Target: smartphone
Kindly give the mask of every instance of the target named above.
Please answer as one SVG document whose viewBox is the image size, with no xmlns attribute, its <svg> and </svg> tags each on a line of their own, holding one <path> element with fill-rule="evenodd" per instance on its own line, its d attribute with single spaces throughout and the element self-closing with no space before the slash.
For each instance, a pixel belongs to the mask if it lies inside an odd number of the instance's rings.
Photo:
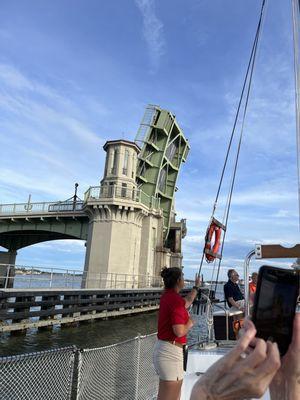
<svg viewBox="0 0 300 400">
<path fill-rule="evenodd" d="M 279 348 L 280 354 L 284 355 L 287 351 L 292 338 L 293 327 L 293 323 L 299 290 L 299 272 L 291 269 L 285 269 L 269 266 L 262 266 L 259 271 L 256 294 L 255 295 L 252 318 L 257 330 L 257 336 L 266 340 L 270 340 L 277 343 Z"/>
</svg>

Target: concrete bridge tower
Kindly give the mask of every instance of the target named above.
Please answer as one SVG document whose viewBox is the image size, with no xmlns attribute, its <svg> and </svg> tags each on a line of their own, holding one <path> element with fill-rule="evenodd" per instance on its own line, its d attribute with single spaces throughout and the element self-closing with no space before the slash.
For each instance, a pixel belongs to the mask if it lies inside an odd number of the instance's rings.
<svg viewBox="0 0 300 400">
<path fill-rule="evenodd" d="M 116 287 L 142 287 L 159 284 L 160 278 L 153 281 L 150 277 L 158 277 L 162 266 L 182 266 L 181 242 L 186 232 L 185 220 L 176 221 L 174 200 L 178 175 L 182 164 L 186 161 L 190 145 L 172 113 L 154 105 L 149 105 L 142 120 L 135 142 L 124 140 L 112 140 L 105 143 L 106 158 L 104 174 L 99 186 L 92 186 L 87 190 L 83 201 L 74 196 L 64 201 L 33 203 L 29 199 L 27 203 L 15 204 L 0 204 L 0 245 L 9 251 L 0 252 L 0 261 L 4 266 L 4 270 L 0 270 L 0 276 L 8 276 L 12 268 L 6 264 L 15 264 L 16 251 L 25 247 L 50 240 L 69 239 L 77 239 L 86 241 L 86 253 L 82 286 L 87 288 Z"/>
<path fill-rule="evenodd" d="M 106 160 L 104 174 L 100 187 L 91 187 L 86 195 L 85 210 L 89 216 L 89 224 L 85 264 L 83 286 L 89 288 L 102 286 L 101 283 L 111 279 L 123 279 L 124 286 L 129 275 L 138 275 L 153 276 L 157 274 L 154 256 L 157 240 L 157 231 L 162 231 L 162 213 L 155 201 L 136 188 L 136 175 L 137 159 L 140 149 L 135 143 L 125 140 L 107 141 L 103 147 L 106 152 Z"/>
</svg>

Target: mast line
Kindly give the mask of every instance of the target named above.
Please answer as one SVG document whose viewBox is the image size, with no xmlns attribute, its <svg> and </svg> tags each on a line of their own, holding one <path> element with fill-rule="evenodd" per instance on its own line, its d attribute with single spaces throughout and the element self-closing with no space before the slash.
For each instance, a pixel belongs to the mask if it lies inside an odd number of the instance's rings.
<svg viewBox="0 0 300 400">
<path fill-rule="evenodd" d="M 300 37 L 299 29 L 300 7 L 300 0 L 292 0 L 292 9 L 293 27 L 294 49 L 294 62 L 295 84 L 295 99 L 296 121 L 296 127 L 297 149 L 297 165 L 298 185 L 298 189 L 299 223 L 299 231 L 300 229 L 300 91 L 300 75 L 299 52 L 299 35 Z"/>
</svg>

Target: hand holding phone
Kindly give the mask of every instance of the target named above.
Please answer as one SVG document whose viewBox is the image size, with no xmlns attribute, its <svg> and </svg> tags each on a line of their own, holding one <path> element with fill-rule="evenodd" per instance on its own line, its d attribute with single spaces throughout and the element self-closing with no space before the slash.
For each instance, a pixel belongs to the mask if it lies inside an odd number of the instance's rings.
<svg viewBox="0 0 300 400">
<path fill-rule="evenodd" d="M 281 356 L 286 353 L 291 342 L 293 330 L 293 323 L 298 295 L 299 295 L 299 273 L 294 270 L 285 269 L 268 266 L 262 266 L 259 271 L 257 288 L 254 303 L 252 319 L 257 330 L 257 337 L 272 341 L 277 343 Z"/>
<path fill-rule="evenodd" d="M 295 399 L 300 399 L 300 386 L 299 382 L 300 370 L 300 313 L 296 313 L 295 315 L 293 327 L 293 336 L 292 341 L 287 352 L 281 361 L 281 366 L 279 370 L 273 379 L 270 386 L 271 400 L 281 400 L 286 398 Z"/>
</svg>

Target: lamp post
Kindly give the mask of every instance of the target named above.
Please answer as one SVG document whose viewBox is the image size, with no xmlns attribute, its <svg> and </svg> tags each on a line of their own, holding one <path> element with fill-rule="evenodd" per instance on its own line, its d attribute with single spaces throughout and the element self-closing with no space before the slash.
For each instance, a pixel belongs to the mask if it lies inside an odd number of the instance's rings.
<svg viewBox="0 0 300 400">
<path fill-rule="evenodd" d="M 76 207 L 77 195 L 77 189 L 79 185 L 78 183 L 75 183 L 75 190 L 73 198 L 73 211 L 74 211 Z"/>
</svg>

